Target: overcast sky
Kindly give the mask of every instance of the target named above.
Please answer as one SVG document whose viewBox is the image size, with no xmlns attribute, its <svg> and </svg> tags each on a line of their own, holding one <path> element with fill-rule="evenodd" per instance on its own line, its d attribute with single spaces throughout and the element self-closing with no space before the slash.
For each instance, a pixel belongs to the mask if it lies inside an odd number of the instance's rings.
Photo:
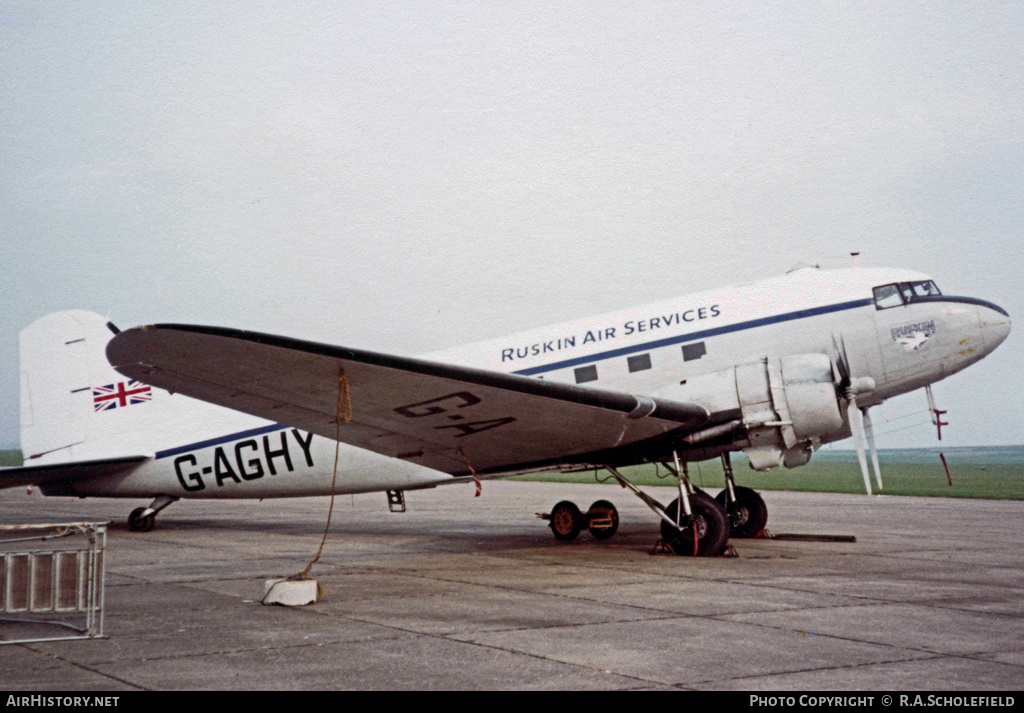
<svg viewBox="0 0 1024 713">
<path fill-rule="evenodd" d="M 0 446 L 18 443 L 18 332 L 46 312 L 71 308 L 98 311 L 123 328 L 158 321 L 239 327 L 392 353 L 414 354 L 783 272 L 801 261 L 839 268 L 858 250 L 863 264 L 910 267 L 932 275 L 945 292 L 991 299 L 1018 320 L 1016 332 L 988 359 L 935 387 L 940 407 L 949 410 L 944 445 L 1024 444 L 1021 236 L 1024 232 L 1024 4 L 1019 2 L 733 3 L 659 2 L 409 2 L 134 2 L 0 2 Z M 882 448 L 936 445 L 919 392 L 886 404 L 875 418 Z"/>
</svg>

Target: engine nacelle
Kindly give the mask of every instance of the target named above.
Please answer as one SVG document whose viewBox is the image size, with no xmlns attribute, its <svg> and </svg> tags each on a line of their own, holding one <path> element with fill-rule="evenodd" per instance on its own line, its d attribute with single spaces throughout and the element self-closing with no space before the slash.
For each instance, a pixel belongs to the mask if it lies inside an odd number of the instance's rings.
<svg viewBox="0 0 1024 713">
<path fill-rule="evenodd" d="M 742 423 L 747 436 L 739 442 L 755 470 L 765 470 L 785 464 L 788 468 L 803 465 L 809 460 L 813 441 L 843 428 L 844 422 L 833 379 L 832 362 L 826 354 L 807 353 L 747 362 L 726 369 L 689 379 L 684 383 L 652 395 L 703 405 L 712 413 L 732 415 Z"/>
</svg>

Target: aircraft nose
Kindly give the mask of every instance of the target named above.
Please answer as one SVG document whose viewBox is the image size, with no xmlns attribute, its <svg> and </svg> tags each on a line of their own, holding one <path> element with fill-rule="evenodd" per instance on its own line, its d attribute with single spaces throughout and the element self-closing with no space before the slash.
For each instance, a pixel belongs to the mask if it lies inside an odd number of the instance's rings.
<svg viewBox="0 0 1024 713">
<path fill-rule="evenodd" d="M 983 339 L 989 351 L 993 350 L 1007 338 L 1011 328 L 1011 320 L 1007 312 L 994 304 L 989 303 L 978 307 L 978 313 Z"/>
</svg>

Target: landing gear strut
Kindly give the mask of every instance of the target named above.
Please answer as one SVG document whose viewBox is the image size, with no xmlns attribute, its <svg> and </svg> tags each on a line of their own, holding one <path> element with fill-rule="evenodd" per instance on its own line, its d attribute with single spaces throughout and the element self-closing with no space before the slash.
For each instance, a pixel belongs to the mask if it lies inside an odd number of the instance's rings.
<svg viewBox="0 0 1024 713">
<path fill-rule="evenodd" d="M 675 500 L 665 508 L 665 514 L 670 518 L 679 522 L 678 528 L 674 523 L 662 521 L 661 526 L 662 539 L 676 555 L 692 556 L 709 556 L 719 554 L 727 545 L 729 537 L 729 525 L 725 513 L 717 502 L 705 493 L 698 491 L 688 494 L 692 512 L 689 517 L 679 517 L 679 499 Z"/>
<path fill-rule="evenodd" d="M 768 518 L 767 507 L 762 498 L 757 492 L 749 488 L 735 485 L 729 452 L 724 452 L 721 457 L 726 481 L 726 488 L 715 498 L 728 516 L 731 536 L 735 538 L 749 538 L 756 537 L 764 531 Z"/>
<path fill-rule="evenodd" d="M 149 532 L 155 527 L 155 515 L 166 507 L 180 498 L 164 495 L 158 495 L 148 508 L 137 508 L 131 512 L 128 518 L 128 523 L 130 531 L 143 532 Z"/>
<path fill-rule="evenodd" d="M 674 464 L 662 463 L 678 479 L 679 497 L 666 507 L 636 487 L 612 466 L 604 466 L 614 479 L 640 498 L 659 516 L 662 540 L 676 555 L 699 556 L 716 556 L 726 549 L 730 537 L 743 538 L 757 537 L 764 531 L 767 520 L 767 508 L 761 496 L 750 488 L 736 486 L 729 454 L 721 454 L 727 487 L 715 499 L 692 485 L 685 462 L 681 465 L 675 453 Z M 565 541 L 574 540 L 586 526 L 596 539 L 609 539 L 618 528 L 618 513 L 610 502 L 602 500 L 594 503 L 585 515 L 570 501 L 559 502 L 548 516 L 555 538 Z"/>
<path fill-rule="evenodd" d="M 721 553 L 728 543 L 730 529 L 726 513 L 718 503 L 708 495 L 692 485 L 685 462 L 680 466 L 678 456 L 674 454 L 674 467 L 666 462 L 662 464 L 678 478 L 679 497 L 665 508 L 661 529 L 662 539 L 675 554 L 689 556 L 712 556 Z"/>
<path fill-rule="evenodd" d="M 675 553 L 680 555 L 701 556 L 717 555 L 727 546 L 729 534 L 729 525 L 724 512 L 717 502 L 705 493 L 693 487 L 684 468 L 680 469 L 676 458 L 677 467 L 666 466 L 679 480 L 679 498 L 666 507 L 631 483 L 613 465 L 604 467 L 621 486 L 628 489 L 647 504 L 662 521 L 661 528 L 662 538 Z M 597 501 L 587 514 L 591 533 L 598 539 L 605 539 L 612 536 L 617 528 L 618 516 L 608 501 Z M 565 523 L 570 522 L 565 507 L 568 503 L 559 503 L 551 514 L 552 528 L 556 536 L 562 539 L 556 526 L 556 519 L 564 518 Z M 613 520 L 596 520 L 594 516 L 604 512 Z M 576 529 L 577 535 L 582 526 L 578 525 Z M 565 532 L 571 532 L 570 528 L 566 525 Z"/>
</svg>

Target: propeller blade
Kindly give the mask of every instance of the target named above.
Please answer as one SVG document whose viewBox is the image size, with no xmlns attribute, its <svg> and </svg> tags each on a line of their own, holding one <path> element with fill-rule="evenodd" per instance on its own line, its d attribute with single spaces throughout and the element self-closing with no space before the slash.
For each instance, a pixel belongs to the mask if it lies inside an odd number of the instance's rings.
<svg viewBox="0 0 1024 713">
<path fill-rule="evenodd" d="M 849 367 L 849 362 L 846 353 L 845 345 L 840 334 L 838 342 L 835 334 L 832 334 L 832 340 L 835 357 L 833 360 L 834 370 L 834 377 L 838 385 L 841 389 L 846 387 L 849 383 L 851 377 Z"/>
<path fill-rule="evenodd" d="M 869 393 L 875 389 L 875 381 L 870 377 L 853 377 L 844 338 L 841 333 L 837 336 L 833 333 L 832 340 L 835 357 L 833 361 L 833 374 L 836 384 L 837 396 L 847 401 L 847 416 L 857 452 L 859 463 L 867 494 L 872 495 L 871 483 L 865 450 L 865 439 L 869 447 L 879 489 L 883 488 L 882 484 L 872 428 L 866 407 L 862 412 L 858 407 L 856 401 L 857 394 Z"/>
<path fill-rule="evenodd" d="M 847 410 L 849 422 L 854 441 L 859 463 L 867 494 L 871 496 L 872 492 L 865 451 L 865 441 L 863 427 L 860 417 L 860 412 L 856 404 L 856 400 L 855 396 L 851 395 L 849 397 Z"/>
<path fill-rule="evenodd" d="M 873 428 L 869 413 L 870 408 L 865 408 L 861 410 L 865 434 L 877 485 L 879 490 L 883 490 L 883 486 L 881 477 L 877 451 L 873 432 Z"/>
</svg>

